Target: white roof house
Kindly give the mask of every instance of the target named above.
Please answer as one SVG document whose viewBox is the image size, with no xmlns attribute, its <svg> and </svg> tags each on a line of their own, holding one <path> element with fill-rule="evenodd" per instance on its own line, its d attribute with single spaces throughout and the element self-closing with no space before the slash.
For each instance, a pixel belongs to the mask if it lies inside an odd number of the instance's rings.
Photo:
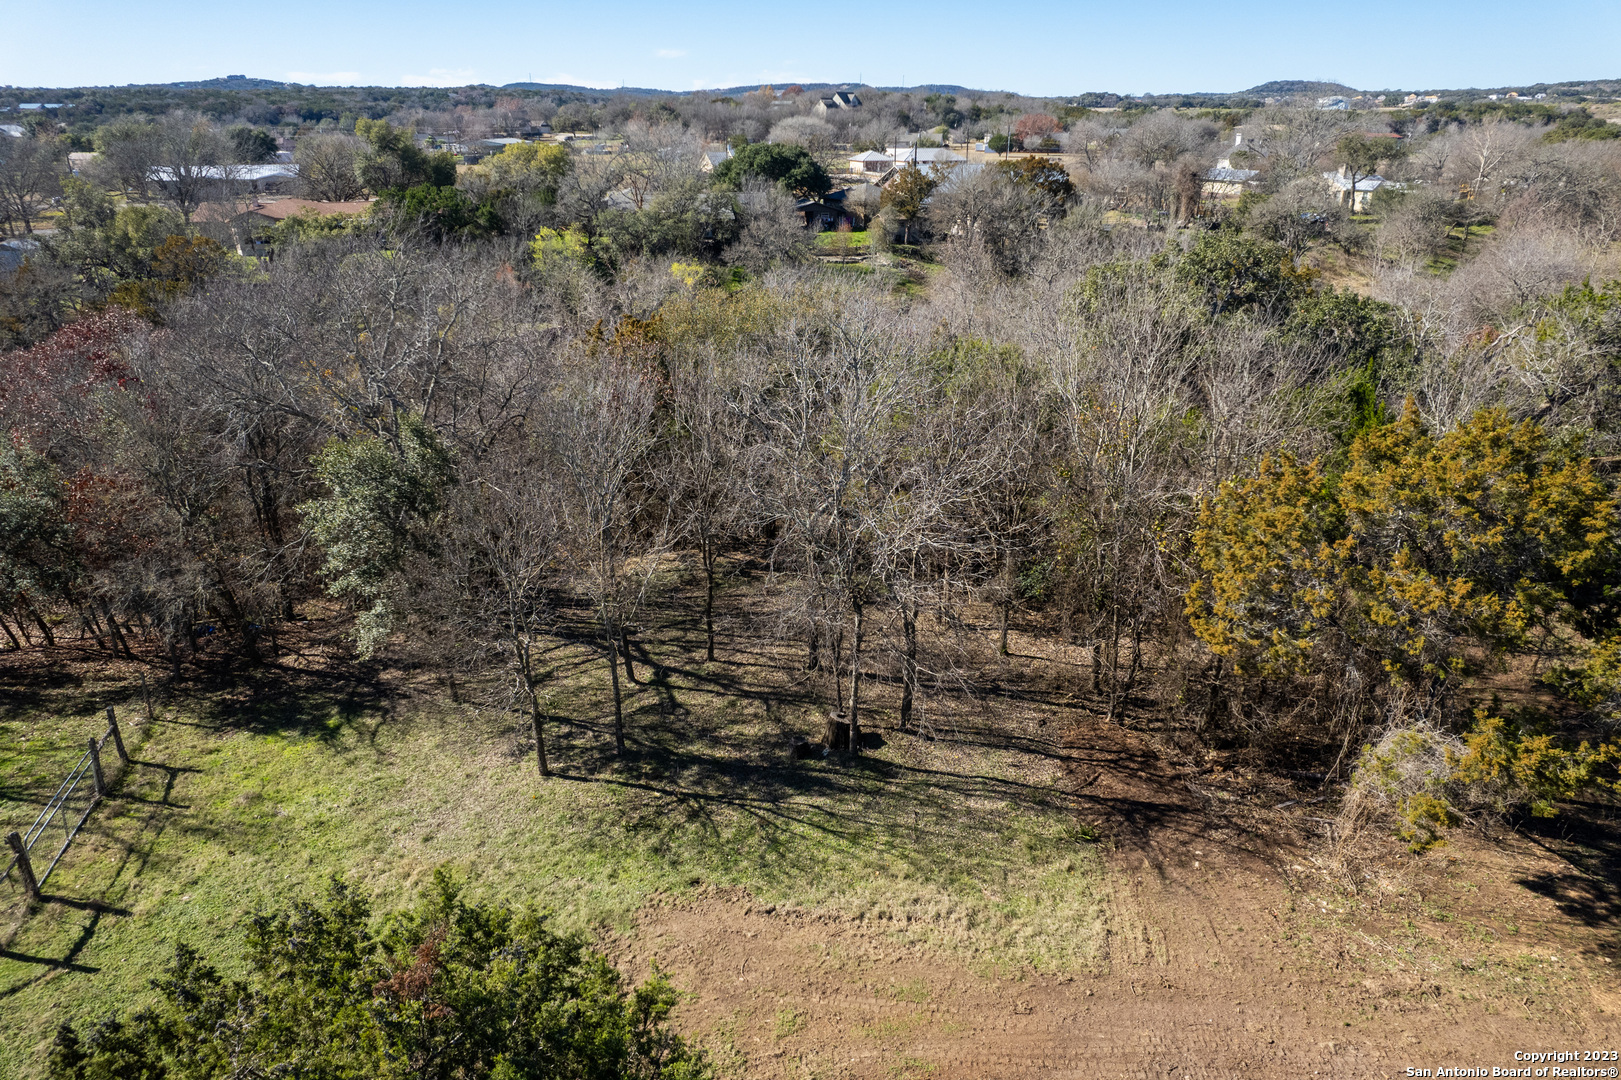
<svg viewBox="0 0 1621 1080">
<path fill-rule="evenodd" d="M 886 153 L 896 165 L 915 164 L 921 167 L 935 165 L 949 167 L 966 161 L 965 157 L 943 147 L 889 147 Z"/>
<path fill-rule="evenodd" d="M 264 191 L 296 180 L 299 174 L 299 165 L 280 162 L 271 164 L 198 166 L 183 173 L 170 166 L 160 166 L 150 169 L 147 175 L 148 181 L 161 185 L 175 185 L 185 178 L 218 181 L 225 185 L 244 190 Z"/>
<path fill-rule="evenodd" d="M 849 158 L 849 171 L 853 173 L 883 173 L 895 164 L 894 158 L 880 152 L 869 150 L 853 156 Z"/>
<path fill-rule="evenodd" d="M 199 166 L 190 171 L 195 175 L 210 179 L 225 179 L 251 181 L 275 178 L 297 178 L 299 167 L 295 164 L 278 162 L 271 164 Z M 148 178 L 155 182 L 173 182 L 178 174 L 173 167 L 157 166 L 149 171 Z"/>
</svg>

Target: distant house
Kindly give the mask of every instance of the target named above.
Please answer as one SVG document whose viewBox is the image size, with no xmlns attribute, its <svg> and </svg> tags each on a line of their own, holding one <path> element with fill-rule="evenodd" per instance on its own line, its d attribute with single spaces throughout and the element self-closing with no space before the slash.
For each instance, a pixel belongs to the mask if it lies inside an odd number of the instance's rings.
<svg viewBox="0 0 1621 1080">
<path fill-rule="evenodd" d="M 882 174 L 888 171 L 895 163 L 894 158 L 880 152 L 868 150 L 853 156 L 849 160 L 849 172 L 859 174 Z"/>
<path fill-rule="evenodd" d="M 39 249 L 40 245 L 39 241 L 29 238 L 15 238 L 0 241 L 0 275 L 9 275 L 18 270 L 27 259 Z"/>
<path fill-rule="evenodd" d="M 1207 197 L 1222 198 L 1236 198 L 1242 195 L 1244 191 L 1255 186 L 1259 172 L 1255 170 L 1226 168 L 1218 166 L 1207 171 L 1204 175 L 1204 192 Z"/>
<path fill-rule="evenodd" d="M 1317 108 L 1321 110 L 1350 110 L 1351 102 L 1343 96 L 1331 96 L 1317 99 Z"/>
<path fill-rule="evenodd" d="M 701 171 L 708 173 L 712 172 L 724 162 L 733 156 L 733 150 L 729 146 L 721 150 L 712 150 L 704 152 L 700 165 Z"/>
<path fill-rule="evenodd" d="M 11 137 L 22 138 L 27 134 L 22 126 L 13 124 L 0 124 L 0 133 Z"/>
<path fill-rule="evenodd" d="M 76 176 L 99 155 L 94 152 L 71 152 L 67 155 L 70 172 Z"/>
<path fill-rule="evenodd" d="M 800 215 L 806 227 L 815 232 L 828 231 L 843 226 L 858 228 L 866 227 L 865 215 L 857 208 L 849 204 L 850 188 L 832 191 L 818 198 L 801 198 L 796 201 L 795 212 Z"/>
<path fill-rule="evenodd" d="M 1234 132 L 1234 142 L 1219 158 L 1215 167 L 1204 174 L 1204 196 L 1218 198 L 1235 198 L 1254 185 L 1260 174 L 1258 170 L 1234 166 L 1233 156 L 1241 153 L 1256 156 L 1265 156 L 1265 151 L 1246 142 L 1241 129 Z M 1239 166 L 1245 162 L 1240 157 Z"/>
<path fill-rule="evenodd" d="M 265 193 L 290 187 L 297 180 L 299 167 L 295 164 L 279 162 L 272 164 L 201 166 L 187 172 L 181 172 L 170 166 L 153 167 L 147 175 L 150 182 L 166 189 L 174 188 L 187 179 L 217 181 L 222 189 L 237 194 L 253 192 Z"/>
<path fill-rule="evenodd" d="M 339 202 L 286 198 L 263 202 L 256 200 L 244 207 L 240 203 L 220 202 L 204 202 L 192 216 L 193 222 L 200 225 L 227 228 L 238 255 L 257 255 L 266 253 L 267 245 L 261 231 L 299 214 L 312 214 L 320 216 L 364 214 L 374 205 L 371 201 L 361 200 Z"/>
<path fill-rule="evenodd" d="M 914 164 L 921 168 L 936 166 L 944 168 L 951 168 L 966 161 L 965 157 L 947 148 L 939 147 L 896 146 L 887 148 L 886 152 L 895 165 L 903 167 L 908 164 Z"/>
<path fill-rule="evenodd" d="M 862 104 L 860 99 L 853 93 L 839 91 L 827 96 L 821 97 L 813 107 L 813 112 L 819 116 L 824 116 L 831 112 L 858 109 Z"/>
<path fill-rule="evenodd" d="M 1329 172 L 1322 174 L 1328 183 L 1330 191 L 1341 205 L 1348 205 L 1353 213 L 1364 213 L 1374 193 L 1382 187 L 1389 186 L 1389 182 L 1376 174 L 1359 176 L 1353 181 L 1346 166 L 1342 166 L 1337 172 Z"/>
</svg>

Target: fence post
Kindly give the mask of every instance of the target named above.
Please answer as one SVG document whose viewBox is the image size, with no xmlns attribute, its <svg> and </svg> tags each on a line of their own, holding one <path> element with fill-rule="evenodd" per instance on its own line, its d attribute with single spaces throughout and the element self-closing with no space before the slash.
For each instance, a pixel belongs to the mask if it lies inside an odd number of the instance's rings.
<svg viewBox="0 0 1621 1080">
<path fill-rule="evenodd" d="M 40 896 L 40 889 L 27 850 L 19 833 L 14 831 L 7 835 L 6 842 L 15 851 L 17 868 L 21 876 L 24 890 L 30 900 L 37 900 Z"/>
<path fill-rule="evenodd" d="M 95 793 L 98 799 L 105 794 L 105 781 L 99 754 L 99 747 L 96 739 L 92 736 L 89 740 L 89 750 L 93 772 Z"/>
<path fill-rule="evenodd" d="M 127 764 L 131 760 L 124 746 L 113 706 L 108 706 L 106 712 L 109 725 L 109 733 L 112 737 L 117 752 L 121 760 Z"/>
<path fill-rule="evenodd" d="M 144 668 L 140 673 L 141 684 L 146 712 L 146 718 L 149 724 L 153 721 L 154 717 L 150 690 Z"/>
</svg>

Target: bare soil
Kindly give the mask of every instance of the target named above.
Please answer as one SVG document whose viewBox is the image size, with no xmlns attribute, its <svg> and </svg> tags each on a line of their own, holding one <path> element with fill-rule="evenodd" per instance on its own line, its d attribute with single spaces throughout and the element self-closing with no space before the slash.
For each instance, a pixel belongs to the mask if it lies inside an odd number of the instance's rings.
<svg viewBox="0 0 1621 1080">
<path fill-rule="evenodd" d="M 1143 734 L 1087 719 L 1066 739 L 1067 772 L 1087 818 L 1111 843 L 1108 949 L 1094 971 L 1037 971 L 977 963 L 904 945 L 878 927 L 836 915 L 778 911 L 736 891 L 712 890 L 696 899 L 656 903 L 642 911 L 635 930 L 607 943 L 624 967 L 641 974 L 655 963 L 695 995 L 682 1007 L 681 1024 L 708 1045 L 732 1075 L 750 1077 L 1368 1077 L 1404 1075 L 1407 1068 L 1513 1066 L 1515 1050 L 1621 1048 L 1621 990 L 1612 878 L 1582 870 L 1579 838 L 1512 833 L 1487 839 L 1458 838 L 1444 854 L 1417 859 L 1392 843 L 1355 863 L 1355 889 L 1313 860 L 1314 803 L 1257 814 L 1227 789 L 1248 783 L 1243 769 L 1188 769 Z"/>
</svg>

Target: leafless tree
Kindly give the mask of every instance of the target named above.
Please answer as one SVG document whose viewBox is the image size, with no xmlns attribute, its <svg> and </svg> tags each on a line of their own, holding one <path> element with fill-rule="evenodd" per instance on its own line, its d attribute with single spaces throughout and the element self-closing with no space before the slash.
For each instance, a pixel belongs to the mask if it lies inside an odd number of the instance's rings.
<svg viewBox="0 0 1621 1080">
<path fill-rule="evenodd" d="M 1331 196 L 1321 178 L 1303 177 L 1290 183 L 1251 212 L 1247 224 L 1258 235 L 1282 244 L 1297 258 L 1313 240 L 1325 236 L 1338 241 L 1348 241 L 1351 235 L 1348 212 L 1342 204 Z"/>
<path fill-rule="evenodd" d="M 670 406 L 678 428 L 667 451 L 670 464 L 669 484 L 677 528 L 696 546 L 705 579 L 703 614 L 706 661 L 716 661 L 715 604 L 718 581 L 717 564 L 723 546 L 750 523 L 744 493 L 743 459 L 747 451 L 747 428 L 730 391 L 737 379 L 714 347 L 700 347 L 673 358 L 670 368 Z"/>
<path fill-rule="evenodd" d="M 420 557 L 412 568 L 406 607 L 411 616 L 415 651 L 431 653 L 426 659 L 448 670 L 453 681 L 458 673 L 478 677 L 497 674 L 497 704 L 516 707 L 528 716 L 540 775 L 551 776 L 553 767 L 546 748 L 546 698 L 552 673 L 544 657 L 556 641 L 558 619 L 552 603 L 562 584 L 562 534 L 556 477 L 549 471 L 546 453 L 520 428 L 515 428 L 477 461 L 463 461 L 462 475 L 448 502 L 439 546 L 432 557 Z"/>
<path fill-rule="evenodd" d="M 927 212 L 934 230 L 955 242 L 982 247 L 991 257 L 993 264 L 1003 273 L 1017 273 L 1028 262 L 1050 208 L 1042 192 L 1011 177 L 1001 169 L 965 164 L 952 171 L 935 192 Z"/>
<path fill-rule="evenodd" d="M 34 220 L 51 199 L 60 193 L 65 160 L 65 148 L 57 137 L 35 135 L 18 138 L 0 135 L 0 217 L 11 234 L 32 234 Z"/>
<path fill-rule="evenodd" d="M 659 569 L 658 560 L 672 538 L 669 516 L 646 504 L 643 470 L 654 444 L 653 414 L 656 388 L 654 374 L 638 342 L 631 339 L 585 353 L 567 362 L 550 409 L 551 455 L 558 465 L 565 492 L 560 511 L 566 557 L 575 582 L 592 601 L 598 637 L 609 669 L 614 703 L 615 753 L 625 754 L 623 693 L 619 672 L 620 650 L 629 668 L 628 628 L 637 616 Z"/>
<path fill-rule="evenodd" d="M 188 224 L 201 204 L 220 199 L 234 187 L 235 173 L 230 142 L 219 130 L 201 117 L 175 112 L 158 121 L 153 147 L 156 162 L 146 182 L 177 210 Z"/>
<path fill-rule="evenodd" d="M 299 187 L 307 198 L 325 201 L 344 201 L 358 198 L 364 190 L 357 171 L 357 164 L 364 149 L 363 141 L 351 135 L 331 134 L 312 136 L 300 139 L 294 151 L 295 161 L 299 167 Z"/>
<path fill-rule="evenodd" d="M 776 265 L 803 263 L 809 259 L 812 251 L 811 240 L 802 222 L 796 214 L 794 200 L 777 185 L 753 179 L 745 181 L 744 190 L 738 195 L 738 203 L 746 220 L 736 240 L 728 250 L 728 257 L 757 275 Z"/>
<path fill-rule="evenodd" d="M 1245 131 L 1258 133 L 1250 141 L 1263 156 L 1265 178 L 1270 188 L 1279 188 L 1296 179 L 1313 175 L 1330 166 L 1333 149 L 1341 138 L 1355 129 L 1355 124 L 1344 113 L 1334 110 L 1277 106 L 1258 111 L 1246 125 Z"/>
<path fill-rule="evenodd" d="M 628 196 L 637 210 L 642 210 L 658 195 L 696 177 L 699 172 L 701 146 L 697 137 L 679 124 L 651 124 L 636 119 L 625 126 L 622 151 L 611 157 L 609 167 L 614 174 L 618 188 Z"/>
</svg>

